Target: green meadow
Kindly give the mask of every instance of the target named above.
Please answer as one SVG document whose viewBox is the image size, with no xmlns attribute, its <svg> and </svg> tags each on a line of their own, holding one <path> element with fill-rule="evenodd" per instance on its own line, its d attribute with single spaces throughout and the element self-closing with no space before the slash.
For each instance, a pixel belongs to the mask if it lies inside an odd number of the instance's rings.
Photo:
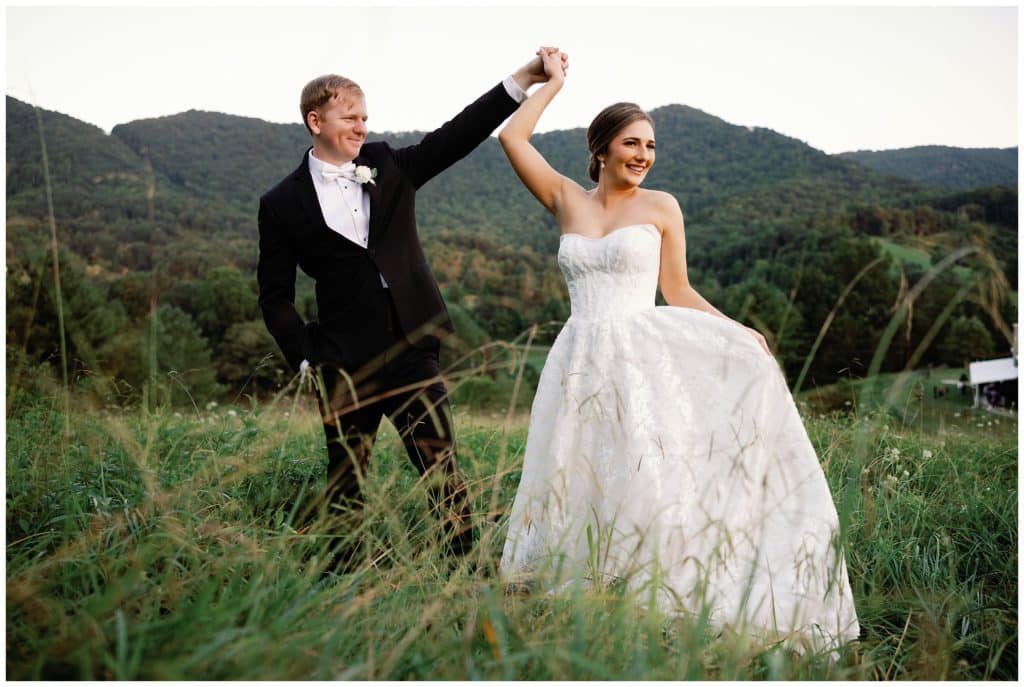
<svg viewBox="0 0 1024 687">
<path fill-rule="evenodd" d="M 290 393 L 269 401 L 146 410 L 68 404 L 46 379 L 9 395 L 7 413 L 7 677 L 13 679 L 244 680 L 427 679 L 447 680 L 908 679 L 1015 679 L 1017 675 L 1017 420 L 976 412 L 961 398 L 932 399 L 928 385 L 946 373 L 936 372 L 924 379 L 879 379 L 876 401 L 856 387 L 839 410 L 823 412 L 809 392 L 798 399 L 846 529 L 848 567 L 864 637 L 835 654 L 797 653 L 747 637 L 720 633 L 699 618 L 664 617 L 621 588 L 573 588 L 556 595 L 510 593 L 496 575 L 507 515 L 517 484 L 528 420 L 522 413 L 470 413 L 465 405 L 455 407 L 460 462 L 470 482 L 479 543 L 463 564 L 451 570 L 440 549 L 423 490 L 392 428 L 385 422 L 366 484 L 369 506 L 359 530 L 343 531 L 323 519 L 301 529 L 305 507 L 324 484 L 323 438 L 311 395 Z M 350 573 L 324 575 L 330 549 L 348 537 L 365 543 L 364 557 Z"/>
</svg>

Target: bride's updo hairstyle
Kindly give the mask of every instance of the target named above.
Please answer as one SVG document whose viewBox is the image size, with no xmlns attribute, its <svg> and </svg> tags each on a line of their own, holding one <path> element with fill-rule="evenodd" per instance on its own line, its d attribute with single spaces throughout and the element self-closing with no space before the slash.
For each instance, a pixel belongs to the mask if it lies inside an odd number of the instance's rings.
<svg viewBox="0 0 1024 687">
<path fill-rule="evenodd" d="M 311 135 L 307 118 L 310 111 L 317 110 L 334 97 L 338 96 L 343 92 L 360 98 L 364 97 L 363 92 L 357 83 L 345 77 L 334 74 L 328 74 L 316 78 L 307 83 L 302 90 L 300 97 L 300 109 L 303 122 Z"/>
<path fill-rule="evenodd" d="M 654 123 L 650 116 L 636 104 L 628 102 L 621 102 L 609 106 L 604 109 L 594 118 L 587 131 L 587 139 L 590 156 L 588 166 L 588 174 L 592 181 L 598 182 L 601 164 L 597 156 L 606 154 L 609 145 L 619 131 L 635 121 L 643 119 L 650 123 L 653 129 Z"/>
</svg>

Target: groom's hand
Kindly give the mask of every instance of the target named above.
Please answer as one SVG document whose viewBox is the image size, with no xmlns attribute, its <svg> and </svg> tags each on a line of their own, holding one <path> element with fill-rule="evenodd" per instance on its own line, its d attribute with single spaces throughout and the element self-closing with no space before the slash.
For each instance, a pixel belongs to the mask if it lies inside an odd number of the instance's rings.
<svg viewBox="0 0 1024 687">
<path fill-rule="evenodd" d="M 520 68 L 513 74 L 513 78 L 522 90 L 526 91 L 532 85 L 549 81 L 549 76 L 545 69 L 542 54 L 559 53 L 557 47 L 544 46 L 537 50 L 536 56 Z M 568 72 L 568 54 L 560 53 L 563 76 Z"/>
<path fill-rule="evenodd" d="M 542 61 L 545 73 L 549 82 L 552 81 L 563 82 L 565 77 L 565 73 L 567 66 L 567 57 L 556 49 L 542 49 L 539 51 L 539 56 Z"/>
</svg>

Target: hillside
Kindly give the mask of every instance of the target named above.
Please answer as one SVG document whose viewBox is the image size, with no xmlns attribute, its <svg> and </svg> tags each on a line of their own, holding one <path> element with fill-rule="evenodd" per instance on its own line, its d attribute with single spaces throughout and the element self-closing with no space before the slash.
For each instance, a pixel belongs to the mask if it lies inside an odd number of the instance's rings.
<svg viewBox="0 0 1024 687">
<path fill-rule="evenodd" d="M 151 268 L 172 259 L 185 274 L 194 274 L 211 264 L 208 255 L 193 250 L 197 236 L 219 236 L 227 240 L 217 261 L 233 262 L 240 247 L 236 239 L 252 236 L 252 214 L 200 195 L 168 176 L 124 142 L 94 126 L 59 113 L 42 110 L 41 117 L 49 163 L 55 216 L 62 244 L 100 269 L 113 272 Z M 6 137 L 7 153 L 7 258 L 17 260 L 25 248 L 36 247 L 50 233 L 45 223 L 47 209 L 38 123 L 32 107 L 8 96 Z"/>
<path fill-rule="evenodd" d="M 694 108 L 671 105 L 650 112 L 657 125 L 658 161 L 649 178 L 649 185 L 675 194 L 688 216 L 714 206 L 742 205 L 745 209 L 733 219 L 752 219 L 769 209 L 780 190 L 798 181 L 806 187 L 806 203 L 815 209 L 837 209 L 851 202 L 890 202 L 922 190 L 910 181 L 898 179 L 831 156 L 769 130 L 736 126 Z M 220 197 L 239 208 L 254 208 L 259 195 L 297 165 L 310 138 L 301 124 L 283 125 L 215 113 L 193 111 L 116 126 L 111 135 L 151 162 L 154 168 L 181 186 L 203 197 Z M 550 221 L 518 181 L 495 140 L 491 138 L 461 163 L 424 187 L 418 201 L 420 227 L 426 233 L 445 228 L 499 233 L 505 239 L 546 251 L 554 247 Z M 555 168 L 584 185 L 587 155 L 583 128 L 539 134 L 534 142 Z M 369 140 L 386 139 L 396 146 L 416 142 L 423 132 L 395 133 L 371 133 Z"/>
<path fill-rule="evenodd" d="M 1016 187 L 1018 179 L 1018 148 L 980 148 L 968 149 L 943 146 L 919 146 L 903 149 L 876 151 L 861 151 L 842 153 L 837 157 L 857 162 L 872 169 L 913 180 L 919 183 L 954 190 L 969 190 L 979 187 L 1000 185 Z"/>
<path fill-rule="evenodd" d="M 807 384 L 828 383 L 843 374 L 863 374 L 896 303 L 925 272 L 953 251 L 975 245 L 980 252 L 963 258 L 919 298 L 883 361 L 883 369 L 929 363 L 962 364 L 964 357 L 1001 351 L 1015 313 L 1010 292 L 1016 288 L 1016 187 L 998 187 L 948 192 L 874 170 L 846 158 L 829 155 L 767 129 L 736 126 L 694 108 L 674 104 L 651 112 L 657 126 L 658 154 L 647 185 L 674 193 L 687 217 L 689 279 L 722 311 L 764 331 L 792 380 L 800 375 L 823 321 L 832 321 L 806 371 Z M 59 113 L 42 111 L 62 259 L 62 289 L 71 350 L 79 369 L 130 380 L 128 396 L 135 395 L 153 361 L 138 351 L 159 335 L 168 354 L 158 368 L 199 370 L 191 381 L 210 394 L 246 386 L 260 393 L 291 376 L 277 357 L 253 371 L 253 361 L 277 351 L 261 322 L 255 295 L 256 203 L 260 194 L 297 165 L 309 140 L 303 127 L 200 111 L 120 124 L 109 134 Z M 553 222 L 520 184 L 493 138 L 425 187 L 416 199 L 425 250 L 449 304 L 458 334 L 448 346 L 452 359 L 492 339 L 511 340 L 535 323 L 564 321 L 570 309 L 555 259 L 557 235 Z M 52 360 L 58 345 L 38 129 L 33 108 L 8 96 L 7 174 L 8 349 L 20 352 L 7 362 Z M 583 128 L 536 135 L 534 143 L 556 168 L 585 184 L 586 151 Z M 316 316 L 311 281 L 300 274 L 296 303 L 304 317 Z M 828 317 L 847 285 L 865 269 L 878 269 L 859 284 L 833 319 Z M 416 143 L 421 132 L 377 134 L 397 146 Z M 540 332 L 537 343 L 550 343 L 555 327 Z M 965 331 L 977 334 L 958 344 Z"/>
<path fill-rule="evenodd" d="M 80 205 L 115 199 L 104 219 L 111 221 L 125 215 L 149 217 L 148 184 L 153 183 L 153 211 L 171 213 L 167 219 L 191 226 L 196 203 L 229 218 L 216 233 L 241 237 L 250 234 L 259 195 L 297 165 L 310 139 L 301 124 L 274 124 L 255 119 L 194 110 L 171 116 L 136 121 L 116 126 L 109 137 L 95 127 L 56 113 L 43 114 L 59 205 L 75 216 Z M 925 192 L 912 182 L 871 171 L 855 163 L 829 156 L 800 142 L 765 129 L 735 126 L 694 108 L 673 105 L 651 112 L 658 126 L 658 160 L 648 184 L 676 195 L 696 232 L 705 221 L 718 219 L 737 223 L 810 212 L 834 213 L 852 204 L 892 204 Z M 425 234 L 445 229 L 468 230 L 546 252 L 555 246 L 551 221 L 517 180 L 495 140 L 491 138 L 459 164 L 424 188 L 418 199 L 418 219 Z M 8 97 L 8 200 L 19 215 L 39 213 L 42 184 L 34 119 L 30 106 Z M 534 143 L 556 168 L 585 185 L 586 152 L 583 128 L 538 135 Z M 416 142 L 423 132 L 371 134 L 370 140 L 387 139 L 397 146 Z M 68 182 L 77 192 L 68 197 Z"/>
</svg>

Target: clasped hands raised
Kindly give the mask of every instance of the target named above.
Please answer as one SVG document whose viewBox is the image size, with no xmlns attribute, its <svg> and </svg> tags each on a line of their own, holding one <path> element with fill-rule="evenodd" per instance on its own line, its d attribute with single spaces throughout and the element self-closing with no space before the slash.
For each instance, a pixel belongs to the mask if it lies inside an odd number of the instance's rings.
<svg viewBox="0 0 1024 687">
<path fill-rule="evenodd" d="M 536 56 L 520 69 L 516 76 L 521 86 L 548 82 L 553 79 L 563 80 L 568 70 L 569 59 L 567 54 L 562 52 L 556 47 L 542 46 L 535 52 Z"/>
</svg>

